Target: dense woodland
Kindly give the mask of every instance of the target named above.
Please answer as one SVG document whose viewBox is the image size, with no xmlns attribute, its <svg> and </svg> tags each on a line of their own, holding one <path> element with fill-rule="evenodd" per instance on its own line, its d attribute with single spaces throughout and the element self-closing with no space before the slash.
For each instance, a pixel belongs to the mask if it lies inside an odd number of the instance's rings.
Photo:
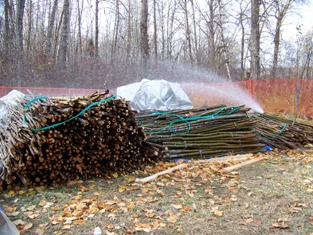
<svg viewBox="0 0 313 235">
<path fill-rule="evenodd" d="M 313 29 L 307 32 L 301 28 L 301 24 L 297 25 L 297 40 L 289 40 L 285 22 L 292 17 L 299 17 L 297 8 L 308 3 L 304 0 L 141 0 L 1 0 L 0 25 L 0 85 L 93 88 L 112 88 L 146 78 L 151 79 L 165 79 L 173 81 L 210 81 L 222 78 L 232 81 L 247 79 L 280 78 L 313 78 Z"/>
</svg>

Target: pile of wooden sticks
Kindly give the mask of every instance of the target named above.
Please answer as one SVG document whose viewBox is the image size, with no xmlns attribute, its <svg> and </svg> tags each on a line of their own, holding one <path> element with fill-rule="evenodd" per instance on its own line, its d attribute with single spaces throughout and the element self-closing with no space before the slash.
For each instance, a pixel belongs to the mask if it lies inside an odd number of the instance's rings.
<svg viewBox="0 0 313 235">
<path fill-rule="evenodd" d="M 260 143 L 258 138 L 254 129 L 255 124 L 247 115 L 248 108 L 241 106 L 233 107 L 222 105 L 186 110 L 179 110 L 168 112 L 142 112 L 135 116 L 139 124 L 144 127 L 145 132 L 148 134 L 147 141 L 163 147 L 164 154 L 166 158 L 207 158 L 230 154 L 235 154 L 253 152 L 259 152 L 264 145 Z"/>
<path fill-rule="evenodd" d="M 150 143 L 145 142 L 145 134 L 142 128 L 136 123 L 134 111 L 130 110 L 128 103 L 124 100 L 115 98 L 107 92 L 101 93 L 95 93 L 87 97 L 65 98 L 54 98 L 26 96 L 14 107 L 7 107 L 8 113 L 2 121 L 4 125 L 0 125 L 0 140 L 1 144 L 0 157 L 0 189 L 18 188 L 22 185 L 41 185 L 45 186 L 73 180 L 107 176 L 117 173 L 121 174 L 131 172 L 158 161 L 162 158 L 162 150 Z"/>
<path fill-rule="evenodd" d="M 280 117 L 266 114 L 254 113 L 250 118 L 256 123 L 255 130 L 261 142 L 266 144 L 273 148 L 284 149 L 293 149 L 297 148 L 302 147 L 308 144 L 313 143 L 313 126 L 297 122 Z"/>
</svg>

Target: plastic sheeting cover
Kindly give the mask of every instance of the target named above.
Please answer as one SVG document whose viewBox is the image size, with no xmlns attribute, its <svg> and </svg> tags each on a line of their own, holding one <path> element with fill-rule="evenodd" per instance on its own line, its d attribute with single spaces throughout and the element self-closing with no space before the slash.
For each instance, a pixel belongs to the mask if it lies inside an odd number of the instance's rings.
<svg viewBox="0 0 313 235">
<path fill-rule="evenodd" d="M 6 95 L 0 98 L 0 125 L 5 125 L 4 119 L 6 116 L 8 112 L 8 110 L 7 112 L 8 107 L 13 107 L 17 105 L 18 101 L 24 97 L 24 94 L 16 90 L 12 90 Z"/>
<path fill-rule="evenodd" d="M 130 104 L 133 109 L 142 110 L 159 110 L 164 111 L 178 109 L 190 109 L 194 107 L 188 97 L 179 84 L 169 82 L 165 80 L 153 80 L 143 79 L 142 81 L 117 88 L 117 95 L 130 101 Z"/>
<path fill-rule="evenodd" d="M 2 206 L 0 204 L 0 234 L 3 235 L 18 235 L 20 234 L 17 228 L 16 227 L 9 219 L 6 215 Z"/>
</svg>

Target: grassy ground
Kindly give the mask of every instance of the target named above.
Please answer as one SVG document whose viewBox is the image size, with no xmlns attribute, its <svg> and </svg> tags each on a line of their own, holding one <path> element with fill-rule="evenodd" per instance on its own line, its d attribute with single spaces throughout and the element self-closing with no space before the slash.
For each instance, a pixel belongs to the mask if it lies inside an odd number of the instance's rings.
<svg viewBox="0 0 313 235">
<path fill-rule="evenodd" d="M 0 195 L 0 202 L 6 210 L 8 216 L 18 227 L 22 234 L 92 234 L 96 227 L 101 228 L 103 234 L 313 234 L 313 147 L 302 150 L 266 153 L 266 160 L 241 168 L 237 172 L 227 173 L 221 169 L 226 165 L 216 164 L 190 164 L 188 168 L 158 178 L 154 181 L 143 184 L 135 182 L 135 179 L 144 177 L 172 166 L 174 163 L 162 163 L 133 174 L 110 179 L 97 179 L 85 181 L 71 182 L 66 185 L 50 188 L 36 188 L 24 189 L 18 192 L 5 192 Z"/>
</svg>

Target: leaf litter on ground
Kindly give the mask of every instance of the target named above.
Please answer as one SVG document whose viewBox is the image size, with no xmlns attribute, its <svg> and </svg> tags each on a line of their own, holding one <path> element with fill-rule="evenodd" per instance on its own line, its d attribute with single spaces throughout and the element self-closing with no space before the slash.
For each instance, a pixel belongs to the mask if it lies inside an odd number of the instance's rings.
<svg viewBox="0 0 313 235">
<path fill-rule="evenodd" d="M 247 234 L 251 231 L 264 234 L 277 231 L 284 233 L 302 232 L 306 233 L 313 232 L 313 204 L 311 195 L 312 189 L 313 158 L 312 145 L 303 150 L 274 151 L 269 153 L 255 154 L 253 157 L 266 156 L 267 160 L 240 169 L 235 172 L 226 172 L 222 169 L 238 162 L 216 163 L 190 163 L 187 168 L 161 176 L 155 180 L 144 184 L 136 182 L 136 178 L 148 176 L 178 164 L 173 162 L 163 162 L 132 174 L 109 179 L 99 179 L 71 182 L 66 187 L 60 186 L 52 188 L 24 189 L 18 192 L 6 192 L 1 195 L 0 199 L 9 217 L 14 221 L 22 234 L 90 234 L 97 227 L 101 228 L 106 234 L 129 234 L 141 232 L 159 234 L 187 234 L 202 233 L 227 234 L 227 230 L 233 234 Z"/>
</svg>

